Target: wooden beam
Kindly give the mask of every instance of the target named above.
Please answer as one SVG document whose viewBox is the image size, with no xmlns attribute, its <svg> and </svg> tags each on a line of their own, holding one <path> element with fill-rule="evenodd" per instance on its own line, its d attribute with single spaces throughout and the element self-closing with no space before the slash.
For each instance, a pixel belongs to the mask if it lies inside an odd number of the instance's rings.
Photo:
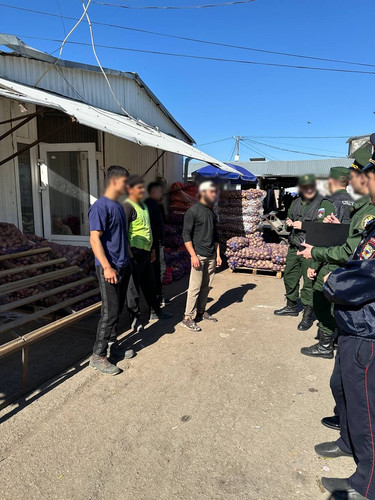
<svg viewBox="0 0 375 500">
<path fill-rule="evenodd" d="M 6 132 L 0 136 L 0 142 L 5 138 L 13 133 L 20 128 L 25 125 L 35 117 L 35 114 L 31 114 L 21 118 L 24 118 L 23 121 L 12 127 Z"/>
<path fill-rule="evenodd" d="M 67 258 L 60 258 L 56 259 L 39 262 L 34 264 L 28 265 L 21 267 L 17 267 L 8 269 L 1 271 L 0 272 L 0 278 L 4 276 L 26 272 L 30 270 L 51 266 L 67 262 Z"/>
<path fill-rule="evenodd" d="M 3 261 L 11 260 L 29 256 L 44 253 L 50 252 L 52 248 L 48 247 L 43 247 L 36 249 L 32 249 L 25 251 L 9 254 L 0 255 L 0 262 Z"/>
<path fill-rule="evenodd" d="M 56 288 L 42 292 L 36 295 L 32 295 L 16 301 L 5 304 L 0 306 L 0 313 L 6 312 L 23 306 L 37 301 L 63 292 L 69 290 L 96 280 L 94 277 L 87 277 L 71 283 L 66 284 Z"/>
<path fill-rule="evenodd" d="M 79 311 L 73 313 L 52 323 L 50 323 L 23 336 L 22 339 L 16 339 L 0 346 L 0 359 L 22 349 L 25 343 L 29 344 L 33 343 L 54 333 L 59 330 L 69 326 L 74 323 L 80 321 L 86 317 L 99 311 L 101 307 L 101 302 L 97 302 Z"/>
<path fill-rule="evenodd" d="M 5 284 L 0 286 L 0 294 L 6 293 L 10 293 L 37 284 L 42 283 L 77 273 L 81 271 L 78 266 L 73 266 L 63 269 L 46 273 L 45 274 L 23 279 L 10 283 Z"/>
<path fill-rule="evenodd" d="M 14 329 L 25 324 L 62 309 L 73 304 L 84 300 L 100 293 L 100 289 L 98 288 L 72 298 L 71 298 L 49 307 L 43 309 L 32 314 L 26 315 L 18 319 L 5 324 L 0 326 L 0 334 L 5 332 L 10 329 Z M 23 340 L 26 338 L 27 334 L 23 336 Z"/>
<path fill-rule="evenodd" d="M 0 161 L 0 166 L 1 166 L 7 163 L 37 145 L 42 142 L 44 142 L 51 136 L 59 132 L 69 126 L 71 123 L 76 121 L 73 116 L 72 118 L 59 127 L 51 131 L 42 137 L 39 138 L 33 142 L 27 145 L 11 155 L 4 159 Z"/>
</svg>

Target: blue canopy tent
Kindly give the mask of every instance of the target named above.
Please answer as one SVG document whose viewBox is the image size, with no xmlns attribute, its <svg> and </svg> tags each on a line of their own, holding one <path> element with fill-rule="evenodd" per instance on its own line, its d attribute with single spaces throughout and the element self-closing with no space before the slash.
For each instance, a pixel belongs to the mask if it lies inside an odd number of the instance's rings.
<svg viewBox="0 0 375 500">
<path fill-rule="evenodd" d="M 202 177 L 209 178 L 217 178 L 224 181 L 238 181 L 238 183 L 257 183 L 258 180 L 256 176 L 244 168 L 240 166 L 228 163 L 225 164 L 229 166 L 236 170 L 236 172 L 227 172 L 218 168 L 214 166 L 210 165 L 205 166 L 195 171 L 194 173 Z"/>
</svg>

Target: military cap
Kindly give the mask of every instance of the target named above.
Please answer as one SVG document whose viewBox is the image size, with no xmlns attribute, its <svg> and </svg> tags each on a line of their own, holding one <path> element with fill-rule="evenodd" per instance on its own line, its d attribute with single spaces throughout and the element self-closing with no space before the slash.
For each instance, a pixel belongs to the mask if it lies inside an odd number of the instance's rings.
<svg viewBox="0 0 375 500">
<path fill-rule="evenodd" d="M 364 172 L 374 171 L 375 169 L 375 152 L 370 160 L 369 158 L 369 162 L 363 169 Z"/>
<path fill-rule="evenodd" d="M 299 177 L 298 180 L 298 186 L 301 186 L 312 185 L 316 183 L 316 179 L 315 174 L 311 174 L 311 173 L 309 174 L 305 174 Z"/>
<path fill-rule="evenodd" d="M 354 160 L 350 167 L 349 166 L 350 170 L 355 170 L 353 171 L 361 172 L 366 165 L 368 164 L 369 160 L 370 153 L 367 149 L 360 148 L 355 151 L 354 156 Z"/>
<path fill-rule="evenodd" d="M 338 166 L 336 167 L 332 167 L 330 170 L 329 176 L 330 178 L 342 181 L 348 181 L 350 176 L 349 169 L 345 167 Z"/>
</svg>

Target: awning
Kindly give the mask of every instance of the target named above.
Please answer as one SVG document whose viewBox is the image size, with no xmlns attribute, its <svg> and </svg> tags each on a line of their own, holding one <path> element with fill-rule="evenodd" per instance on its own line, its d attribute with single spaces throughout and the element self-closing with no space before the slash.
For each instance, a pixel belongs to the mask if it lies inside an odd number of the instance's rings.
<svg viewBox="0 0 375 500">
<path fill-rule="evenodd" d="M 232 172 L 226 172 L 220 169 L 215 166 L 209 165 L 203 167 L 192 173 L 194 173 L 207 178 L 214 178 L 216 177 L 222 180 L 233 181 L 237 181 L 257 183 L 257 177 L 247 170 L 241 166 L 227 163 L 225 164 L 235 170 Z"/>
<path fill-rule="evenodd" d="M 81 124 L 116 136 L 135 143 L 141 146 L 148 146 L 206 162 L 228 172 L 232 172 L 236 170 L 179 139 L 172 137 L 141 121 L 101 109 L 82 102 L 69 99 L 52 93 L 13 82 L 0 78 L 0 96 L 59 110 L 73 117 Z"/>
</svg>

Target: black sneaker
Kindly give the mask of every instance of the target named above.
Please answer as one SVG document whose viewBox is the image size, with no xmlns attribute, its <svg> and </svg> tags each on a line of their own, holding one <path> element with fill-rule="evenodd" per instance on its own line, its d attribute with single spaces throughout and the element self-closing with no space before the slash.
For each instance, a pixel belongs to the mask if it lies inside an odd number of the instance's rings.
<svg viewBox="0 0 375 500">
<path fill-rule="evenodd" d="M 89 366 L 103 374 L 108 375 L 116 375 L 120 373 L 122 371 L 117 366 L 109 362 L 106 356 L 99 356 L 95 354 L 93 354 L 90 360 Z"/>
<path fill-rule="evenodd" d="M 121 346 L 116 342 L 110 342 L 108 343 L 107 354 L 107 358 L 110 359 L 110 358 L 115 360 L 130 359 L 134 357 L 134 352 L 132 349 L 124 350 L 122 346 Z"/>
<path fill-rule="evenodd" d="M 191 331 L 199 332 L 201 329 L 192 318 L 188 317 L 189 318 L 186 318 L 180 323 L 182 327 L 189 329 Z"/>
<path fill-rule="evenodd" d="M 150 319 L 151 321 L 156 320 L 162 320 L 169 319 L 173 317 L 173 314 L 162 311 L 156 312 L 153 309 L 150 314 Z"/>
<path fill-rule="evenodd" d="M 160 301 L 160 307 L 163 308 L 171 304 L 171 300 L 170 300 L 167 298 L 163 296 L 161 296 Z"/>
<path fill-rule="evenodd" d="M 139 317 L 135 317 L 132 322 L 131 325 L 132 330 L 136 333 L 140 333 L 144 328 L 142 323 L 141 322 Z"/>
</svg>

